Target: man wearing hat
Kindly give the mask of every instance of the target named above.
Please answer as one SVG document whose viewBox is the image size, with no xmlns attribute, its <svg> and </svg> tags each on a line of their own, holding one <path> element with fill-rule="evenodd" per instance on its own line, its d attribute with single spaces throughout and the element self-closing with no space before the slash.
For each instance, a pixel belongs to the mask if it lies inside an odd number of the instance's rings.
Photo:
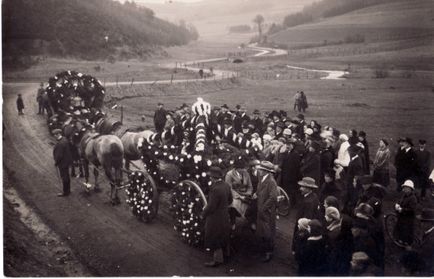
<svg viewBox="0 0 434 279">
<path fill-rule="evenodd" d="M 414 179 L 417 175 L 417 159 L 416 154 L 413 149 L 413 144 L 411 139 L 407 137 L 408 138 L 399 138 L 398 142 L 400 146 L 396 154 L 394 163 L 396 170 L 396 175 L 397 191 L 400 192 L 401 190 L 401 186 L 406 180 L 410 179 Z"/>
<path fill-rule="evenodd" d="M 16 101 L 16 104 L 18 112 L 19 115 L 23 115 L 24 114 L 23 111 L 24 107 L 25 109 L 24 103 L 22 97 L 21 93 L 20 95 L 19 93 Z"/>
<path fill-rule="evenodd" d="M 229 111 L 229 106 L 228 108 L 227 104 L 223 104 L 221 107 L 221 109 L 220 113 L 217 118 L 217 123 L 221 125 L 223 125 L 223 122 L 227 119 L 229 119 L 232 123 L 232 115 Z"/>
<path fill-rule="evenodd" d="M 260 111 L 256 109 L 255 109 L 253 113 L 253 118 L 252 116 L 251 122 L 254 124 L 255 128 L 255 132 L 257 132 L 262 138 L 262 136 L 264 132 L 264 125 L 263 121 L 260 117 Z"/>
<path fill-rule="evenodd" d="M 429 176 L 431 168 L 431 156 L 430 152 L 426 149 L 426 140 L 420 139 L 419 142 L 419 149 L 415 151 L 416 153 L 417 162 L 418 170 L 418 182 L 419 186 L 421 189 L 421 198 L 424 199 L 426 195 L 426 189 L 429 188 Z"/>
<path fill-rule="evenodd" d="M 382 274 L 381 270 L 373 264 L 370 258 L 365 252 L 361 251 L 357 251 L 352 254 L 351 263 L 351 271 L 350 275 L 353 276 L 359 276 L 368 277 L 381 276 Z"/>
<path fill-rule="evenodd" d="M 229 242 L 230 235 L 229 206 L 232 202 L 232 198 L 230 186 L 225 182 L 223 180 L 223 171 L 218 167 L 211 167 L 207 174 L 210 178 L 211 182 L 208 198 L 208 202 L 202 213 L 202 216 L 205 220 L 205 248 L 210 250 L 213 254 L 213 260 L 205 263 L 205 267 L 214 267 L 224 263 L 224 258 L 223 251 L 227 249 Z"/>
<path fill-rule="evenodd" d="M 414 232 L 414 224 L 415 214 L 417 207 L 418 203 L 417 198 L 414 192 L 415 191 L 414 182 L 411 180 L 407 180 L 401 185 L 402 189 L 403 195 L 399 203 L 395 204 L 395 209 L 398 214 L 398 219 L 396 225 L 395 232 L 399 242 L 400 240 L 403 244 L 410 245 L 410 247 L 413 242 Z"/>
<path fill-rule="evenodd" d="M 261 250 L 265 255 L 262 261 L 267 262 L 271 260 L 273 252 L 276 229 L 276 211 L 278 191 L 276 182 L 273 175 L 275 174 L 275 167 L 270 161 L 263 161 L 257 166 L 258 178 L 258 186 L 256 194 L 257 200 L 257 223 L 256 225 L 257 229 L 256 234 L 261 240 Z"/>
<path fill-rule="evenodd" d="M 160 101 L 157 106 L 157 109 L 154 114 L 154 126 L 157 132 L 159 133 L 163 132 L 166 121 L 166 112 L 164 108 L 163 108 L 164 106 Z"/>
<path fill-rule="evenodd" d="M 298 185 L 300 186 L 300 190 L 301 196 L 300 203 L 298 207 L 295 219 L 297 223 L 300 218 L 317 219 L 320 217 L 320 205 L 319 200 L 317 194 L 312 191 L 318 189 L 314 179 L 310 177 L 303 177 L 302 181 L 298 181 Z M 299 229 L 295 225 L 293 236 L 297 235 L 297 230 Z M 293 246 L 292 250 L 294 253 L 294 248 Z"/>
<path fill-rule="evenodd" d="M 237 133 L 242 132 L 242 126 L 244 123 L 248 123 L 250 121 L 250 117 L 246 114 L 246 109 L 241 107 L 238 109 L 238 113 L 235 114 L 233 122 L 234 122 L 234 129 L 236 132 Z"/>
<path fill-rule="evenodd" d="M 186 103 L 183 103 L 180 108 L 176 111 L 176 121 L 178 122 L 186 120 L 186 119 L 190 119 L 191 115 L 190 116 L 189 105 L 188 107 Z"/>
<path fill-rule="evenodd" d="M 53 150 L 53 154 L 55 165 L 58 169 L 63 186 L 63 192 L 58 194 L 59 197 L 64 197 L 70 195 L 70 182 L 69 169 L 73 162 L 69 141 L 64 137 L 62 135 L 62 131 L 59 129 L 54 129 L 52 132 L 57 141 L 55 145 Z"/>
<path fill-rule="evenodd" d="M 300 167 L 301 174 L 305 177 L 309 177 L 314 178 L 315 182 L 319 182 L 320 180 L 321 171 L 320 160 L 320 154 L 319 156 L 320 147 L 319 143 L 315 141 L 312 141 L 310 145 L 308 147 L 308 152 L 305 154 L 303 159 L 301 163 L 301 169 Z"/>
</svg>

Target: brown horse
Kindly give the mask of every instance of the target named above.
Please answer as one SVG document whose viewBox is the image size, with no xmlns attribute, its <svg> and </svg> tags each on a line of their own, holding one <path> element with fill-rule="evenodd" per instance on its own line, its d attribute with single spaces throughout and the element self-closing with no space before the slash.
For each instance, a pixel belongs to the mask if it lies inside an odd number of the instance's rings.
<svg viewBox="0 0 434 279">
<path fill-rule="evenodd" d="M 120 187 L 122 179 L 122 169 L 124 153 L 124 149 L 121 141 L 117 136 L 111 135 L 100 135 L 85 128 L 81 130 L 80 137 L 79 148 L 80 154 L 84 160 L 85 178 L 87 184 L 89 177 L 89 170 L 88 166 L 90 162 L 94 166 L 95 186 L 95 190 L 99 189 L 98 181 L 99 171 L 98 169 L 102 167 L 104 170 L 106 175 L 110 182 L 111 190 L 110 195 L 111 201 L 113 205 L 119 204 L 120 200 L 118 196 L 118 188 Z"/>
</svg>

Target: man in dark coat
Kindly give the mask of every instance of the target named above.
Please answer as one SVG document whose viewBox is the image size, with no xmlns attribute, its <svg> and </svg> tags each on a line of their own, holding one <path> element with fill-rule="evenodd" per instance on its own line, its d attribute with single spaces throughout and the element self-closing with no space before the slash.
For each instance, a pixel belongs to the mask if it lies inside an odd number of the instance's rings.
<svg viewBox="0 0 434 279">
<path fill-rule="evenodd" d="M 300 187 L 302 198 L 298 207 L 295 220 L 296 224 L 300 218 L 315 219 L 320 219 L 320 205 L 318 197 L 313 191 L 319 188 L 315 183 L 314 179 L 310 177 L 305 177 L 297 183 Z M 295 226 L 293 237 L 292 251 L 294 252 L 294 238 L 297 234 L 298 228 L 299 227 Z"/>
<path fill-rule="evenodd" d="M 263 121 L 260 117 L 260 113 L 259 110 L 255 109 L 253 113 L 253 116 L 250 122 L 254 124 L 255 128 L 254 132 L 257 132 L 262 138 L 264 131 L 264 125 Z"/>
<path fill-rule="evenodd" d="M 364 154 L 364 174 L 370 175 L 370 162 L 369 151 L 369 147 L 368 143 L 366 139 L 366 134 L 364 131 L 360 131 L 358 137 L 361 144 L 363 144 L 364 148 L 363 150 Z"/>
<path fill-rule="evenodd" d="M 320 159 L 321 173 L 319 183 L 319 185 L 322 185 L 324 181 L 324 175 L 326 171 L 332 169 L 334 166 L 334 161 L 336 158 L 334 150 L 332 146 L 332 139 L 328 138 L 324 140 L 324 143 L 325 147 L 320 153 Z"/>
<path fill-rule="evenodd" d="M 257 237 L 261 239 L 261 250 L 265 255 L 262 261 L 265 262 L 269 262 L 272 258 L 274 247 L 274 242 L 276 231 L 276 216 L 277 197 L 278 195 L 277 184 L 273 176 L 275 173 L 275 166 L 270 162 L 266 161 L 262 161 L 259 166 L 257 166 L 259 182 L 258 183 L 258 187 L 256 192 L 257 202 L 257 221 L 256 225 L 257 229 L 256 233 Z"/>
<path fill-rule="evenodd" d="M 16 104 L 18 112 L 19 115 L 23 115 L 24 104 L 21 94 L 18 94 L 17 101 L 16 99 Z"/>
<path fill-rule="evenodd" d="M 156 112 L 155 110 L 154 119 L 154 126 L 157 132 L 159 133 L 163 132 L 166 121 L 166 114 L 167 114 L 164 108 L 162 107 L 165 106 L 161 103 L 158 103 L 158 106 Z"/>
<path fill-rule="evenodd" d="M 242 132 L 242 126 L 244 123 L 248 123 L 250 121 L 250 117 L 246 114 L 246 109 L 244 108 L 240 108 L 239 113 L 236 114 L 233 121 L 234 125 L 234 129 L 236 133 L 238 133 Z"/>
<path fill-rule="evenodd" d="M 298 198 L 295 198 L 300 196 L 299 192 L 299 188 L 297 182 L 301 179 L 300 166 L 301 162 L 301 158 L 300 154 L 295 151 L 294 146 L 295 140 L 291 138 L 287 140 L 287 152 L 283 154 L 282 163 L 280 167 L 281 169 L 280 184 L 283 188 L 289 195 L 291 200 L 291 204 L 295 205 Z"/>
<path fill-rule="evenodd" d="M 223 180 L 223 171 L 218 167 L 211 167 L 208 174 L 212 182 L 209 193 L 207 206 L 204 209 L 201 216 L 206 220 L 205 225 L 205 247 L 213 253 L 213 261 L 204 263 L 206 267 L 214 267 L 224 262 L 223 257 L 223 252 L 228 246 L 230 235 L 230 229 L 229 206 L 232 202 L 232 198 L 230 186 L 225 182 Z"/>
<path fill-rule="evenodd" d="M 315 182 L 320 181 L 320 172 L 321 168 L 320 163 L 320 156 L 318 152 L 319 150 L 319 143 L 312 141 L 308 148 L 308 152 L 305 154 L 303 159 L 301 163 L 301 167 L 300 170 L 303 177 L 310 177 L 316 180 L 315 181 Z"/>
<path fill-rule="evenodd" d="M 229 106 L 228 108 L 227 104 L 225 104 L 221 106 L 221 110 L 217 118 L 217 123 L 223 126 L 225 120 L 227 119 L 232 120 L 232 115 L 229 111 Z"/>
<path fill-rule="evenodd" d="M 56 129 L 52 132 L 57 141 L 56 145 L 54 147 L 53 154 L 55 165 L 58 169 L 62 181 L 63 187 L 63 192 L 58 194 L 59 197 L 64 197 L 70 195 L 70 182 L 69 169 L 73 162 L 70 147 L 69 140 L 62 136 L 62 132 L 60 129 Z"/>
<path fill-rule="evenodd" d="M 36 100 L 38 104 L 38 113 L 36 114 L 44 114 L 43 98 L 42 97 L 44 93 L 43 82 L 42 84 L 41 82 L 40 87 L 38 90 Z"/>
<path fill-rule="evenodd" d="M 417 159 L 416 154 L 412 148 L 413 144 L 411 138 L 400 138 L 398 142 L 400 145 L 400 147 L 396 154 L 395 159 L 396 176 L 397 190 L 399 193 L 401 190 L 401 186 L 404 182 L 404 181 L 409 179 L 414 180 L 417 174 Z"/>
<path fill-rule="evenodd" d="M 426 140 L 419 140 L 419 149 L 415 151 L 416 153 L 417 162 L 418 170 L 418 184 L 421 189 L 421 198 L 424 199 L 426 195 L 426 189 L 429 188 L 429 178 L 431 167 L 431 156 L 430 152 L 426 149 Z"/>
</svg>

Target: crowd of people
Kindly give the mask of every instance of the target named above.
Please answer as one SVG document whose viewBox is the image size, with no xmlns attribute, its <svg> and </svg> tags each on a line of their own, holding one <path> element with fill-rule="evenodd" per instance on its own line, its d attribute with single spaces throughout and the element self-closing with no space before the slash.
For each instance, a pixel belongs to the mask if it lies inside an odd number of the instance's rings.
<svg viewBox="0 0 434 279">
<path fill-rule="evenodd" d="M 353 130 L 345 134 L 330 126 L 323 126 L 315 120 L 307 121 L 302 113 L 291 119 L 285 111 L 274 111 L 263 116 L 255 109 L 252 116 L 248 116 L 246 109 L 238 104 L 232 112 L 226 104 L 212 110 L 212 118 L 226 130 L 233 130 L 237 135 L 247 138 L 261 151 L 258 160 L 247 162 L 241 158 L 234 158 L 233 167 L 225 173 L 217 167 L 213 167 L 209 174 L 213 181 L 209 195 L 210 201 L 203 214 L 207 225 L 205 237 L 206 247 L 215 252 L 213 259 L 207 266 L 215 266 L 223 262 L 223 253 L 237 225 L 236 217 L 244 217 L 259 239 L 258 245 L 264 256 L 264 263 L 272 259 L 276 227 L 277 185 L 281 186 L 290 196 L 292 206 L 296 213 L 291 250 L 298 264 L 298 275 L 382 275 L 384 271 L 385 241 L 382 217 L 382 205 L 387 192 L 394 191 L 401 192 L 402 198 L 394 205 L 398 216 L 398 238 L 405 245 L 411 245 L 417 204 L 424 198 L 434 178 L 431 169 L 431 155 L 426 148 L 426 140 L 419 140 L 419 148 L 414 148 L 411 138 L 400 138 L 397 152 L 393 162 L 396 169 L 396 189 L 391 189 L 389 166 L 392 160 L 388 140 L 381 138 L 375 157 L 371 159 L 366 132 Z M 164 105 L 160 103 L 154 117 L 154 123 L 157 130 L 163 131 L 189 115 L 189 108 L 185 104 L 172 114 L 164 111 Z M 422 190 L 417 195 L 417 187 Z"/>
</svg>

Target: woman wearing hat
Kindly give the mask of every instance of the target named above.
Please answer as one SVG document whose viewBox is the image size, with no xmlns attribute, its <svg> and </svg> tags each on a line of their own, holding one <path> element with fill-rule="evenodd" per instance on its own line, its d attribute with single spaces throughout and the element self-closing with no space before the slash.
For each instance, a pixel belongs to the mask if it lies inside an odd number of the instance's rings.
<svg viewBox="0 0 434 279">
<path fill-rule="evenodd" d="M 223 256 L 223 252 L 228 246 L 230 234 L 230 227 L 228 207 L 232 202 L 232 197 L 230 187 L 227 183 L 223 181 L 223 171 L 218 167 L 211 167 L 208 173 L 212 183 L 211 184 L 208 197 L 208 202 L 202 213 L 202 216 L 205 220 L 205 248 L 209 249 L 213 254 L 213 260 L 205 263 L 205 266 L 210 267 L 214 267 L 224 262 Z"/>
<path fill-rule="evenodd" d="M 315 219 L 309 221 L 308 225 L 309 227 L 309 235 L 307 239 L 303 248 L 299 252 L 298 256 L 297 256 L 299 264 L 298 275 L 301 276 L 323 276 L 327 274 L 327 264 L 326 243 L 325 239 L 323 235 L 323 228 L 321 222 Z"/>
<path fill-rule="evenodd" d="M 259 180 L 256 194 L 257 198 L 257 232 L 256 230 L 257 235 L 261 240 L 261 249 L 265 255 L 262 261 L 267 262 L 271 260 L 274 247 L 274 241 L 276 230 L 276 209 L 278 192 L 277 189 L 277 184 L 274 178 L 275 168 L 271 162 L 263 161 L 257 167 Z"/>
<path fill-rule="evenodd" d="M 381 139 L 379 143 L 379 147 L 376 154 L 373 165 L 373 181 L 374 183 L 378 183 L 384 186 L 384 187 L 388 187 L 390 184 L 389 168 L 390 158 L 390 151 L 388 146 L 389 144 L 387 140 L 385 139 Z"/>
<path fill-rule="evenodd" d="M 401 185 L 402 189 L 403 195 L 399 203 L 395 204 L 395 209 L 398 214 L 398 219 L 396 225 L 395 232 L 399 241 L 400 241 L 404 244 L 410 245 L 413 243 L 414 229 L 414 225 L 415 213 L 418 203 L 416 195 L 414 192 L 414 184 L 412 180 L 407 180 Z"/>
</svg>

